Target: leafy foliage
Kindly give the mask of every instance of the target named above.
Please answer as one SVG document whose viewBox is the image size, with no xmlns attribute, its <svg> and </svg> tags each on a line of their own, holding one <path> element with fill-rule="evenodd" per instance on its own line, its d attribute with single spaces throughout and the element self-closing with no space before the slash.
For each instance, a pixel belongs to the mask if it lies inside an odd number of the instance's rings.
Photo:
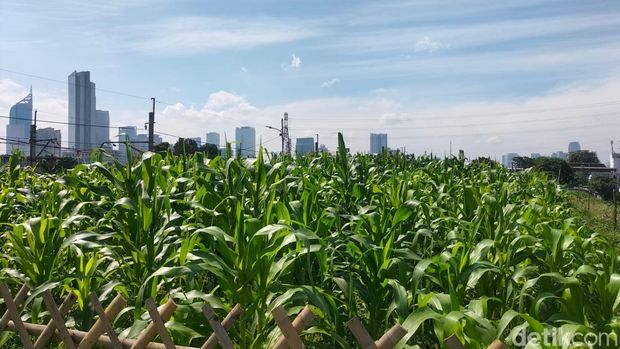
<svg viewBox="0 0 620 349">
<path fill-rule="evenodd" d="M 265 348 L 279 334 L 269 312 L 279 304 L 293 312 L 309 303 L 320 319 L 304 338 L 315 347 L 348 348 L 353 341 L 343 324 L 353 316 L 359 316 L 376 339 L 397 321 L 410 331 L 399 347 L 438 347 L 443 339 L 455 333 L 467 348 L 486 348 L 496 337 L 510 341 L 514 332 L 526 328 L 533 333 L 549 329 L 568 331 L 587 331 L 619 335 L 620 279 L 616 250 L 606 239 L 575 222 L 564 191 L 540 173 L 528 171 L 513 173 L 485 160 L 468 165 L 464 158 L 436 159 L 400 154 L 350 155 L 340 134 L 337 155 L 315 154 L 305 157 L 264 157 L 262 148 L 254 160 L 216 157 L 209 159 L 201 152 L 181 155 L 145 153 L 138 162 L 125 164 L 96 162 L 72 168 L 59 175 L 45 175 L 21 166 L 16 155 L 0 171 L 1 277 L 16 285 L 25 280 L 37 290 L 27 304 L 29 320 L 45 324 L 49 316 L 42 312 L 38 291 L 53 287 L 57 299 L 70 290 L 79 295 L 74 327 L 86 328 L 94 321 L 87 294 L 92 290 L 111 300 L 114 291 L 122 293 L 131 302 L 115 325 L 127 337 L 136 337 L 145 326 L 143 300 L 151 296 L 161 303 L 172 297 L 180 306 L 168 325 L 177 343 L 199 346 L 211 332 L 199 310 L 207 301 L 222 315 L 238 302 L 246 309 L 231 333 L 240 348 Z"/>
</svg>

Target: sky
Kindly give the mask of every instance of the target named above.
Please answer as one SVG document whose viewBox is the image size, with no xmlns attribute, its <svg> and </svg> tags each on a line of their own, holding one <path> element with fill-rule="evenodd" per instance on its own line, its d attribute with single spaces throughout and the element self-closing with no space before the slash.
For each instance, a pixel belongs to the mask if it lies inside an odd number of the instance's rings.
<svg viewBox="0 0 620 349">
<path fill-rule="evenodd" d="M 151 106 L 150 97 L 157 98 L 155 131 L 182 137 L 205 137 L 206 132 L 221 132 L 221 137 L 233 142 L 235 126 L 256 126 L 257 140 L 273 152 L 280 148 L 278 133 L 263 126 L 279 126 L 284 111 L 289 113 L 291 138 L 318 136 L 330 150 L 335 150 L 337 134 L 341 130 L 351 151 L 368 152 L 370 132 L 388 133 L 388 147 L 418 154 L 429 153 L 442 155 L 463 149 L 468 157 L 485 156 L 500 159 L 502 154 L 512 152 L 524 155 L 566 151 L 569 141 L 579 141 L 583 148 L 596 151 L 603 162 L 608 162 L 611 140 L 620 142 L 620 3 L 616 0 L 548 0 L 494 1 L 434 0 L 404 1 L 297 0 L 293 1 L 103 0 L 2 0 L 0 10 L 0 117 L 32 88 L 39 120 L 67 121 L 67 76 L 74 71 L 88 70 L 97 86 L 97 108 L 110 111 L 111 126 L 133 125 L 143 130 Z M 67 126 L 39 123 L 39 127 L 54 126 L 61 129 L 66 146 Z M 4 135 L 6 119 L 0 118 L 0 135 Z M 113 127 L 110 134 L 113 139 L 119 133 Z M 174 142 L 173 136 L 163 136 L 164 140 Z"/>
</svg>

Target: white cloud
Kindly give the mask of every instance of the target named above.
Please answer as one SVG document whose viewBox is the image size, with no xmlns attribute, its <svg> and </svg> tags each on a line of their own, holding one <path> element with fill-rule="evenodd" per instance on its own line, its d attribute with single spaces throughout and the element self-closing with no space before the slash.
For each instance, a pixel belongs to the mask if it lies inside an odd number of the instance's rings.
<svg viewBox="0 0 620 349">
<path fill-rule="evenodd" d="M 272 18 L 253 17 L 249 18 L 225 18 L 192 16 L 190 17 L 176 17 L 152 24 L 117 27 L 113 31 L 121 42 L 125 42 L 129 48 L 144 52 L 171 55 L 178 55 L 236 49 L 247 49 L 259 46 L 290 42 L 313 36 L 317 33 L 313 29 L 304 27 L 294 23 L 288 23 Z"/>
<path fill-rule="evenodd" d="M 294 54 L 291 55 L 292 59 L 290 65 L 291 68 L 296 69 L 300 68 L 302 62 L 301 61 L 300 57 L 299 57 Z"/>
<path fill-rule="evenodd" d="M 418 40 L 415 44 L 414 50 L 417 52 L 427 52 L 432 54 L 436 51 L 443 49 L 449 48 L 450 44 L 437 41 L 432 41 L 428 36 L 424 36 L 421 40 Z"/>
<path fill-rule="evenodd" d="M 240 72 L 243 73 L 247 73 L 248 71 L 249 70 L 245 67 L 241 67 Z"/>
<path fill-rule="evenodd" d="M 324 87 L 331 87 L 336 84 L 340 82 L 341 81 L 337 78 L 331 78 L 331 79 L 324 81 L 321 86 Z"/>
</svg>

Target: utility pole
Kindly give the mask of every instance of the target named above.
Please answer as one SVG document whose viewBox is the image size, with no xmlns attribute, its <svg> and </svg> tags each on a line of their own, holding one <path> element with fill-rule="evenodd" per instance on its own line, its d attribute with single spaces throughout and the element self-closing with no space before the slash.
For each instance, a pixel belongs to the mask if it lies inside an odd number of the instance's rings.
<svg viewBox="0 0 620 349">
<path fill-rule="evenodd" d="M 316 134 L 315 152 L 318 153 L 319 151 L 319 134 Z"/>
<path fill-rule="evenodd" d="M 282 154 L 285 154 L 285 140 L 283 131 L 284 127 L 284 120 L 282 117 L 281 122 L 280 134 L 282 143 Z"/>
<path fill-rule="evenodd" d="M 34 115 L 34 122 L 31 126 L 30 129 L 30 155 L 31 163 L 34 164 L 36 157 L 36 129 L 37 115 L 37 111 L 35 108 Z"/>
<path fill-rule="evenodd" d="M 151 98 L 152 102 L 152 112 L 149 112 L 149 122 L 148 141 L 148 150 L 152 152 L 153 150 L 154 152 L 154 131 L 155 105 L 155 97 Z"/>
</svg>

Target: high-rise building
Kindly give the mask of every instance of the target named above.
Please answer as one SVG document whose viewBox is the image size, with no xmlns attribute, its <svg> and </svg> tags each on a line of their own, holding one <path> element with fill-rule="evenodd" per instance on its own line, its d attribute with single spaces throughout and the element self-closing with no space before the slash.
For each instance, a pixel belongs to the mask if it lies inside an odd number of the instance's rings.
<svg viewBox="0 0 620 349">
<path fill-rule="evenodd" d="M 68 100 L 69 132 L 68 139 L 69 147 L 78 150 L 88 150 L 93 149 L 92 125 L 96 115 L 96 108 L 95 85 L 90 79 L 90 71 L 79 72 L 75 71 L 68 76 Z"/>
<path fill-rule="evenodd" d="M 220 145 L 220 137 L 219 133 L 215 132 L 208 132 L 206 135 L 206 143 L 215 145 L 219 147 Z"/>
<path fill-rule="evenodd" d="M 532 159 L 536 159 L 541 157 L 541 154 L 539 153 L 531 153 L 530 158 Z"/>
<path fill-rule="evenodd" d="M 386 151 L 388 150 L 387 141 L 387 134 L 382 134 L 370 133 L 370 153 L 373 154 L 378 154 L 382 152 L 382 151 Z"/>
<path fill-rule="evenodd" d="M 194 137 L 190 139 L 194 140 L 197 146 L 200 147 L 202 146 L 202 141 L 201 137 Z"/>
<path fill-rule="evenodd" d="M 127 148 L 126 144 L 129 143 L 129 147 L 132 157 L 140 154 L 136 154 L 136 153 L 148 151 L 148 134 L 138 134 L 136 126 L 124 126 L 118 128 L 118 158 L 121 163 L 126 163 L 127 159 Z M 154 145 L 162 143 L 162 137 L 154 133 Z"/>
<path fill-rule="evenodd" d="M 558 152 L 553 152 L 551 155 L 551 157 L 566 160 L 568 156 L 566 155 L 568 154 L 562 151 L 556 151 Z"/>
<path fill-rule="evenodd" d="M 581 150 L 580 143 L 576 141 L 572 141 L 574 142 L 570 142 L 568 146 L 568 153 L 576 152 Z"/>
<path fill-rule="evenodd" d="M 36 134 L 37 142 L 35 155 L 43 157 L 49 156 L 60 157 L 61 155 L 61 146 L 62 142 L 61 135 L 61 131 L 51 127 L 43 128 L 37 129 Z"/>
<path fill-rule="evenodd" d="M 6 127 L 7 149 L 6 149 L 9 154 L 18 149 L 25 155 L 29 155 L 30 151 L 29 145 L 30 135 L 30 127 L 32 123 L 33 115 L 33 104 L 32 89 L 30 89 L 30 93 L 24 98 L 10 108 L 9 117 L 9 122 Z"/>
<path fill-rule="evenodd" d="M 298 154 L 306 154 L 314 152 L 315 148 L 314 138 L 310 137 L 305 137 L 303 138 L 298 138 L 296 139 L 296 143 L 295 152 Z"/>
<path fill-rule="evenodd" d="M 109 115 L 109 111 L 105 110 L 96 110 L 96 115 L 95 122 L 92 124 L 91 131 L 93 147 L 99 147 L 103 144 L 110 141 L 109 125 L 110 119 Z"/>
<path fill-rule="evenodd" d="M 512 168 L 514 158 L 519 156 L 519 154 L 515 153 L 509 153 L 502 156 L 502 165 L 506 168 Z"/>
<path fill-rule="evenodd" d="M 244 157 L 255 157 L 256 152 L 255 130 L 253 127 L 246 126 L 242 127 L 237 127 L 235 134 L 235 147 L 239 156 Z"/>
</svg>

